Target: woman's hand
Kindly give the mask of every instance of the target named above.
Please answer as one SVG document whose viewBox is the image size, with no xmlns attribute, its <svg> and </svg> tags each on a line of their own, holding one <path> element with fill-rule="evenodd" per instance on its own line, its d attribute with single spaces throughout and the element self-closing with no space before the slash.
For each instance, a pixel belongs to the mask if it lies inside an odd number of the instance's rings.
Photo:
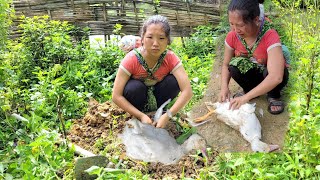
<svg viewBox="0 0 320 180">
<path fill-rule="evenodd" d="M 230 93 L 231 95 L 229 88 L 222 88 L 219 95 L 219 100 L 218 98 L 219 102 L 226 102 L 224 101 L 230 100 Z"/>
<path fill-rule="evenodd" d="M 145 114 L 140 118 L 142 119 L 140 119 L 142 123 L 150 124 L 154 123 L 153 122 L 149 116 Z"/>
<path fill-rule="evenodd" d="M 167 124 L 169 120 L 169 118 L 167 114 L 166 113 L 162 115 L 158 121 L 156 125 L 157 128 L 165 128 L 165 127 Z"/>
<path fill-rule="evenodd" d="M 239 109 L 241 105 L 242 105 L 248 102 L 250 100 L 248 100 L 246 95 L 242 95 L 244 96 L 237 97 L 230 100 L 230 104 L 229 109 L 236 110 L 234 109 Z"/>
</svg>

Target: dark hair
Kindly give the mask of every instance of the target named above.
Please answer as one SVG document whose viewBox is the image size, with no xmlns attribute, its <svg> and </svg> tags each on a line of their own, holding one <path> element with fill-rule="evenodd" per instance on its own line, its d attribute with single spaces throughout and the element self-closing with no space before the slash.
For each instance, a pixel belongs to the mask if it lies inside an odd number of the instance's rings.
<svg viewBox="0 0 320 180">
<path fill-rule="evenodd" d="M 168 39 L 168 44 L 172 43 L 171 42 L 170 33 L 170 26 L 168 21 L 166 17 L 159 15 L 154 15 L 150 17 L 143 23 L 140 34 L 141 34 L 141 38 L 143 38 L 146 32 L 148 26 L 152 24 L 161 24 L 162 27 L 164 31 L 166 36 Z"/>
<path fill-rule="evenodd" d="M 263 4 L 264 2 L 264 0 L 258 0 L 259 4 Z"/>
<path fill-rule="evenodd" d="M 249 23 L 253 22 L 253 21 L 256 17 L 260 15 L 259 3 L 258 0 L 232 0 L 229 5 L 228 10 L 228 12 L 235 11 L 239 11 L 242 17 L 244 22 L 246 23 L 250 22 Z"/>
</svg>

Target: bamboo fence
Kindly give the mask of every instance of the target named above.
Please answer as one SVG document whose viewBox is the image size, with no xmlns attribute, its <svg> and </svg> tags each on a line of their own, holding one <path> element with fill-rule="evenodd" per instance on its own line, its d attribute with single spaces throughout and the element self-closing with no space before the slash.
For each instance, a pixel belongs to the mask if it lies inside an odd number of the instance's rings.
<svg viewBox="0 0 320 180">
<path fill-rule="evenodd" d="M 114 27 L 117 23 L 123 25 L 120 33 L 127 34 L 138 35 L 143 21 L 148 17 L 155 14 L 159 14 L 167 17 L 172 29 L 171 35 L 174 37 L 187 37 L 193 32 L 193 28 L 200 25 L 218 25 L 220 18 L 220 0 L 172 0 L 168 1 L 162 0 L 157 1 L 153 0 L 67 0 L 14 0 L 13 4 L 17 17 L 14 21 L 12 29 L 12 37 L 16 37 L 21 34 L 17 25 L 22 22 L 18 17 L 22 15 L 28 17 L 48 15 L 53 20 L 58 20 L 67 21 L 81 27 L 90 27 L 90 35 L 109 35 L 113 34 Z"/>
</svg>

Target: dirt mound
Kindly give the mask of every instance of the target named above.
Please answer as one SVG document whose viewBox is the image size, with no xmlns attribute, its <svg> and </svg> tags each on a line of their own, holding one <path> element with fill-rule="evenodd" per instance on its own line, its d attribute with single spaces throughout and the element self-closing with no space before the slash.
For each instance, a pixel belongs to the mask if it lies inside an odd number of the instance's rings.
<svg viewBox="0 0 320 180">
<path fill-rule="evenodd" d="M 193 151 L 191 155 L 186 155 L 180 160 L 178 164 L 172 165 L 164 165 L 160 163 L 146 163 L 129 159 L 125 155 L 125 148 L 117 136 L 122 132 L 125 126 L 125 122 L 132 117 L 114 104 L 109 102 L 107 102 L 100 104 L 94 100 L 90 100 L 88 110 L 84 117 L 75 121 L 68 134 L 68 139 L 79 146 L 96 154 L 107 154 L 109 158 L 121 157 L 123 161 L 119 168 L 139 170 L 144 174 L 149 174 L 154 179 L 161 179 L 165 177 L 170 177 L 174 179 L 179 179 L 183 177 L 197 177 L 198 171 L 203 168 L 212 163 L 217 152 L 209 151 L 205 157 L 202 153 Z M 177 129 L 175 123 L 171 122 L 167 126 L 166 128 L 171 136 L 177 138 L 181 133 Z"/>
<path fill-rule="evenodd" d="M 68 135 L 68 139 L 74 143 L 85 149 L 96 153 L 94 147 L 95 144 L 98 139 L 105 139 L 107 142 L 109 135 L 110 131 L 115 134 L 120 133 L 123 129 L 125 125 L 125 121 L 129 119 L 130 115 L 125 112 L 121 109 L 111 103 L 107 102 L 100 104 L 96 101 L 92 99 L 89 103 L 88 111 L 83 118 L 75 121 Z"/>
</svg>

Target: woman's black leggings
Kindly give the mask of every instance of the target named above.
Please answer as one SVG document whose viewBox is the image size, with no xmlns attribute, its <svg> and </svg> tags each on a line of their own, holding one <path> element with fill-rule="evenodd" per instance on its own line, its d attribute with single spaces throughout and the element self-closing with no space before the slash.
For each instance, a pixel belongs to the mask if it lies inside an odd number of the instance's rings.
<svg viewBox="0 0 320 180">
<path fill-rule="evenodd" d="M 233 66 L 229 66 L 229 71 L 231 75 L 231 76 L 243 89 L 245 93 L 249 92 L 250 90 L 254 88 L 263 81 L 268 74 L 267 68 L 265 68 L 262 73 L 259 69 L 252 69 L 247 72 L 248 73 L 242 74 L 237 67 Z M 287 83 L 289 78 L 289 73 L 287 68 L 284 69 L 283 81 L 273 89 L 269 92 L 267 93 L 268 97 L 276 98 L 280 98 L 281 96 L 280 92 Z"/>
<path fill-rule="evenodd" d="M 142 81 L 134 79 L 130 79 L 125 86 L 124 90 L 123 95 L 131 104 L 141 111 L 143 110 L 147 102 L 147 87 Z M 154 85 L 154 90 L 153 92 L 156 98 L 158 108 L 166 101 L 170 98 L 173 100 L 179 94 L 180 90 L 178 83 L 175 77 L 171 74 L 167 76 L 163 79 L 163 80 Z"/>
</svg>

